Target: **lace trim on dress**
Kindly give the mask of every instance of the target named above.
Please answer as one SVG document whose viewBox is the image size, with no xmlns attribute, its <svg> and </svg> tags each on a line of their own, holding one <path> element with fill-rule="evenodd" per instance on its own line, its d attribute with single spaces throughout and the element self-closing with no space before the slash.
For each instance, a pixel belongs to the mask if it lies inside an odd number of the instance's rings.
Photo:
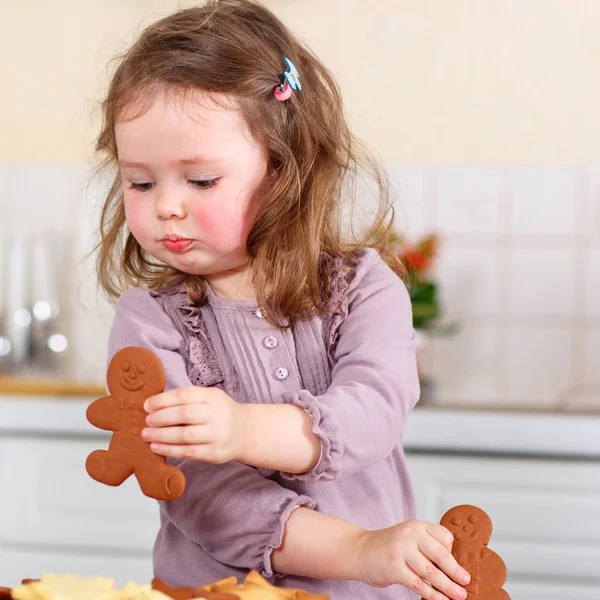
<svg viewBox="0 0 600 600">
<path fill-rule="evenodd" d="M 179 284 L 161 292 L 151 292 L 164 307 L 165 301 L 161 294 L 172 296 L 182 291 L 181 298 L 176 299 L 173 306 L 186 333 L 186 351 L 191 367 L 188 375 L 192 384 L 204 387 L 222 387 L 224 380 L 224 374 L 216 351 L 207 330 L 206 325 L 202 317 L 200 307 L 193 304 L 185 292 L 185 284 Z"/>
<path fill-rule="evenodd" d="M 346 262 L 342 256 L 336 256 L 326 255 L 329 271 L 332 275 L 332 291 L 328 306 L 329 313 L 326 319 L 325 326 L 326 333 L 327 351 L 330 366 L 334 365 L 334 353 L 339 337 L 339 329 L 348 316 L 349 302 L 347 294 L 348 288 L 355 274 L 355 270 Z"/>
</svg>

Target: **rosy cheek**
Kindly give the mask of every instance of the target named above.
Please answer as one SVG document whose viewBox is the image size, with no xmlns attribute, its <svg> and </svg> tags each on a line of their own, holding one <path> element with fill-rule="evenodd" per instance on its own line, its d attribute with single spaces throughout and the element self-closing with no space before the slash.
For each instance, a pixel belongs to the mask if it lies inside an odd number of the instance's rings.
<svg viewBox="0 0 600 600">
<path fill-rule="evenodd" d="M 245 243 L 245 239 L 251 227 L 250 217 L 242 214 L 227 206 L 204 205 L 193 208 L 190 215 L 199 228 L 202 234 L 213 247 L 231 249 L 232 246 L 239 247 Z"/>
<path fill-rule="evenodd" d="M 143 204 L 134 200 L 125 200 L 125 214 L 128 227 L 131 232 L 142 246 L 144 241 L 148 236 L 148 220 L 145 215 Z"/>
</svg>

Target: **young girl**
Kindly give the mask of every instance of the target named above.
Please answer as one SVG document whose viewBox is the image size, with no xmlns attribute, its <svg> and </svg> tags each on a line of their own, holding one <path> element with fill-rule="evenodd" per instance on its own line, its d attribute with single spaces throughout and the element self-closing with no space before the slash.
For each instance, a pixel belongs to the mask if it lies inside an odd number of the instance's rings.
<svg viewBox="0 0 600 600">
<path fill-rule="evenodd" d="M 118 64 L 103 105 L 103 125 L 96 148 L 118 172 L 103 209 L 98 267 L 102 287 L 119 299 L 110 337 L 109 358 L 125 346 L 142 346 L 154 352 L 163 362 L 168 380 L 166 392 L 148 400 L 145 439 L 186 474 L 186 491 L 179 500 L 160 502 L 161 525 L 154 549 L 155 574 L 173 586 L 195 586 L 255 569 L 281 587 L 299 587 L 340 600 L 410 599 L 419 595 L 428 600 L 463 599 L 468 576 L 450 554 L 452 535 L 444 527 L 415 520 L 414 501 L 401 443 L 402 427 L 419 394 L 409 297 L 402 282 L 367 243 L 386 221 L 388 195 L 377 164 L 361 153 L 345 122 L 339 90 L 329 72 L 268 10 L 249 0 L 214 0 L 202 7 L 179 11 L 147 28 Z M 383 207 L 366 239 L 349 241 L 341 234 L 344 212 L 353 198 L 351 182 L 360 168 L 372 174 L 380 185 Z"/>
</svg>

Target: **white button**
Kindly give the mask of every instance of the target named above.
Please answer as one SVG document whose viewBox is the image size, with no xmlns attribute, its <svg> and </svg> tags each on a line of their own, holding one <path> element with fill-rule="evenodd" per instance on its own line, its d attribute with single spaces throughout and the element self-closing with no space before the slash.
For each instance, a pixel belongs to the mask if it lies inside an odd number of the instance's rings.
<svg viewBox="0 0 600 600">
<path fill-rule="evenodd" d="M 279 367 L 275 372 L 275 376 L 279 381 L 283 381 L 287 379 L 288 377 L 288 370 L 283 367 Z"/>
<path fill-rule="evenodd" d="M 263 314 L 260 308 L 257 308 L 255 312 L 255 316 L 261 319 L 264 318 Z"/>
<path fill-rule="evenodd" d="M 269 337 L 264 338 L 263 343 L 264 347 L 268 349 L 273 349 L 277 347 L 278 345 L 278 341 L 276 337 L 272 336 L 267 336 Z"/>
</svg>

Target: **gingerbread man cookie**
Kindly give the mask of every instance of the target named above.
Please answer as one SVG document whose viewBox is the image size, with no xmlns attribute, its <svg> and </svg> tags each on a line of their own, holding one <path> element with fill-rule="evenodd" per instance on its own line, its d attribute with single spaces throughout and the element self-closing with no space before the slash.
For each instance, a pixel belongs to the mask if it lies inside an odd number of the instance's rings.
<svg viewBox="0 0 600 600">
<path fill-rule="evenodd" d="M 200 588 L 200 592 L 224 593 L 232 595 L 240 600 L 255 600 L 259 598 L 262 600 L 329 600 L 328 596 L 322 595 L 314 595 L 302 590 L 276 587 L 269 584 L 257 571 L 251 570 L 246 577 L 242 584 L 238 584 L 235 577 L 231 577 Z M 211 596 L 199 596 L 206 598 L 214 598 Z M 221 600 L 215 597 L 215 600 Z"/>
<path fill-rule="evenodd" d="M 4 587 L 0 587 L 0 600 L 11 600 L 11 588 Z"/>
<path fill-rule="evenodd" d="M 136 476 L 142 492 L 147 496 L 161 500 L 172 500 L 181 496 L 185 488 L 185 477 L 178 468 L 166 463 L 166 458 L 152 452 L 149 443 L 142 439 L 141 432 L 145 425 L 146 413 L 143 406 L 146 399 L 163 391 L 167 381 L 161 361 L 149 350 L 139 347 L 128 347 L 117 352 L 109 364 L 107 382 L 110 395 L 96 400 L 88 407 L 86 415 L 89 422 L 100 429 L 113 431 L 108 450 L 96 450 L 89 455 L 86 462 L 86 470 L 93 479 L 111 486 L 118 486 L 132 474 Z"/>
<path fill-rule="evenodd" d="M 160 579 L 155 577 L 152 581 L 152 588 L 163 593 L 174 600 L 190 600 L 198 598 L 202 598 L 206 600 L 239 600 L 238 596 L 226 593 L 205 591 L 197 588 L 189 587 L 170 587 Z"/>
<path fill-rule="evenodd" d="M 464 587 L 468 593 L 467 600 L 510 600 L 509 595 L 502 587 L 506 579 L 506 566 L 502 559 L 487 546 L 492 533 L 492 523 L 489 517 L 484 511 L 477 507 L 469 505 L 459 505 L 448 510 L 441 519 L 440 524 L 447 528 L 454 536 L 452 554 L 461 566 L 471 574 L 471 582 Z"/>
</svg>

